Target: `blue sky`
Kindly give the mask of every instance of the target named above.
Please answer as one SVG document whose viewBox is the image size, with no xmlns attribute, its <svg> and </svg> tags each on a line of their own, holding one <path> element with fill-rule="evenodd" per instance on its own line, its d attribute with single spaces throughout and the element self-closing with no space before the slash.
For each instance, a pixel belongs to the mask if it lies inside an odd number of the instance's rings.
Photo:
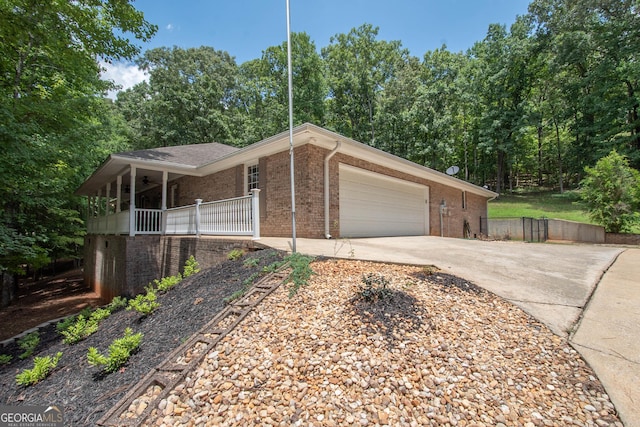
<svg viewBox="0 0 640 427">
<path fill-rule="evenodd" d="M 485 37 L 489 24 L 496 23 L 511 25 L 517 16 L 525 14 L 530 0 L 290 0 L 292 32 L 307 32 L 318 49 L 328 45 L 332 36 L 339 33 L 348 33 L 352 28 L 368 23 L 379 27 L 379 40 L 398 40 L 415 56 L 422 58 L 425 52 L 439 48 L 445 43 L 450 51 L 464 51 Z M 235 58 L 238 64 L 261 56 L 262 51 L 271 46 L 280 44 L 286 40 L 286 0 L 135 0 L 132 5 L 144 13 L 146 19 L 159 27 L 158 34 L 149 42 L 141 45 L 143 50 L 160 46 L 189 48 L 205 45 L 226 51 Z M 145 77 L 129 64 L 114 64 L 105 76 L 127 87 Z"/>
</svg>

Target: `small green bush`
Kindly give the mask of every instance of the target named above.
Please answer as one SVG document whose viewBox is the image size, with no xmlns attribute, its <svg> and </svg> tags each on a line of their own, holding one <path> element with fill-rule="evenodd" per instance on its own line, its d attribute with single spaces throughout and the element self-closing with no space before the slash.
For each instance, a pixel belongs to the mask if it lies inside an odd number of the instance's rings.
<svg viewBox="0 0 640 427">
<path fill-rule="evenodd" d="M 118 296 L 117 295 L 107 306 L 107 308 L 112 314 L 116 312 L 121 309 L 126 308 L 128 301 L 126 297 Z"/>
<path fill-rule="evenodd" d="M 126 328 L 123 337 L 115 339 L 110 345 L 108 349 L 108 356 L 101 354 L 94 346 L 88 349 L 87 359 L 89 364 L 93 366 L 102 366 L 105 373 L 110 373 L 115 371 L 125 364 L 128 360 L 133 352 L 137 350 L 142 342 L 143 334 L 139 333 L 133 334 L 132 328 Z"/>
<path fill-rule="evenodd" d="M 150 314 L 161 306 L 157 301 L 157 295 L 155 289 L 151 286 L 149 286 L 145 288 L 147 293 L 137 295 L 136 298 L 129 300 L 129 303 L 126 309 L 129 310 L 134 310 L 146 316 Z"/>
<path fill-rule="evenodd" d="M 40 341 L 39 333 L 37 331 L 30 333 L 25 336 L 18 341 L 18 345 L 24 352 L 18 356 L 21 360 L 31 356 L 35 350 Z"/>
<path fill-rule="evenodd" d="M 383 299 L 391 295 L 391 290 L 388 288 L 389 282 L 387 278 L 380 274 L 370 273 L 362 277 L 363 286 L 360 286 L 359 297 L 368 302 L 373 302 L 377 300 Z"/>
<path fill-rule="evenodd" d="M 76 316 L 70 316 L 56 323 L 56 329 L 59 334 L 63 334 L 63 332 L 73 325 L 76 320 Z"/>
<path fill-rule="evenodd" d="M 161 280 L 155 279 L 153 283 L 160 292 L 165 292 L 167 291 L 179 283 L 182 279 L 182 275 L 180 274 L 174 276 L 170 276 L 160 279 Z"/>
<path fill-rule="evenodd" d="M 254 268 L 258 266 L 259 264 L 259 259 L 257 258 L 248 258 L 243 262 L 243 266 L 247 268 Z"/>
<path fill-rule="evenodd" d="M 52 370 L 56 367 L 63 353 L 59 352 L 53 357 L 49 356 L 41 357 L 34 357 L 34 367 L 31 369 L 26 369 L 16 376 L 16 381 L 19 385 L 28 386 L 36 384 L 48 376 Z"/>
<path fill-rule="evenodd" d="M 12 358 L 12 356 L 5 354 L 0 354 L 0 365 L 3 365 L 8 364 L 11 362 Z"/>
<path fill-rule="evenodd" d="M 285 257 L 284 261 L 289 263 L 291 270 L 286 280 L 286 283 L 291 283 L 289 290 L 289 297 L 293 297 L 298 291 L 301 286 L 306 286 L 310 277 L 316 273 L 311 269 L 310 264 L 314 259 L 313 257 L 303 255 L 296 252 Z"/>
<path fill-rule="evenodd" d="M 232 252 L 231 250 L 227 256 L 227 259 L 232 261 L 236 260 L 240 258 L 244 255 L 244 251 L 241 249 L 233 249 Z"/>
<path fill-rule="evenodd" d="M 83 340 L 94 333 L 98 331 L 98 321 L 91 318 L 86 319 L 84 315 L 78 315 L 74 323 L 69 326 L 60 333 L 64 336 L 63 341 L 66 344 L 75 344 L 78 342 Z"/>
<path fill-rule="evenodd" d="M 199 272 L 200 272 L 199 264 L 198 263 L 195 259 L 193 255 L 191 255 L 186 261 L 182 276 L 184 278 L 186 278 L 190 276 Z"/>
</svg>

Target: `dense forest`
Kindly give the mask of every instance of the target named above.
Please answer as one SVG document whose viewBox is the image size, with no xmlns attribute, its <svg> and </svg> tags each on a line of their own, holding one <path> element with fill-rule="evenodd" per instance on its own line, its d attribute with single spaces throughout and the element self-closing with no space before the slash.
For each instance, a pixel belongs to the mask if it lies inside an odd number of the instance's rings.
<svg viewBox="0 0 640 427">
<path fill-rule="evenodd" d="M 533 0 L 526 15 L 518 17 L 510 28 L 500 24 L 490 25 L 485 36 L 465 52 L 450 52 L 445 45 L 420 57 L 411 56 L 399 40 L 380 40 L 376 26 L 368 23 L 332 38 L 328 46 L 318 47 L 305 32 L 292 34 L 294 124 L 310 122 L 442 172 L 453 164 L 461 167 L 458 177 L 503 193 L 519 186 L 543 186 L 562 190 L 579 184 L 585 170 L 614 149 L 628 158 L 632 167 L 640 168 L 640 2 L 636 0 Z M 142 51 L 138 45 L 152 37 L 157 30 L 129 1 L 113 0 L 42 2 L 34 0 L 5 0 L 0 3 L 0 139 L 0 269 L 4 277 L 19 271 L 25 263 L 35 268 L 57 258 L 76 254 L 83 241 L 83 202 L 72 193 L 110 153 L 150 147 L 211 142 L 243 146 L 288 129 L 286 43 L 265 48 L 262 57 L 237 65 L 232 53 L 205 46 L 186 49 L 167 47 Z M 100 61 L 134 60 L 150 79 L 118 94 L 114 102 L 105 96 L 114 84 L 100 79 Z M 11 298 L 5 285 L 2 301 Z"/>
</svg>

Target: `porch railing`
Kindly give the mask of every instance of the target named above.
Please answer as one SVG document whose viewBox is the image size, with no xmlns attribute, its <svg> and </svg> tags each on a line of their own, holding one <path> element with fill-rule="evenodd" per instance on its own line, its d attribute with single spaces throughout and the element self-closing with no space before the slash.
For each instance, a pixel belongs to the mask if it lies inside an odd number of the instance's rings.
<svg viewBox="0 0 640 427">
<path fill-rule="evenodd" d="M 131 218 L 129 210 L 103 216 L 88 218 L 87 229 L 89 234 L 126 234 L 135 235 L 139 234 L 196 235 L 236 235 L 251 236 L 255 239 L 259 239 L 260 235 L 259 212 L 259 190 L 252 190 L 252 195 L 224 200 L 202 203 L 202 199 L 197 199 L 195 204 L 191 205 L 168 209 L 164 211 L 160 209 L 134 209 L 134 215 L 135 229 L 131 233 L 130 226 Z"/>
</svg>

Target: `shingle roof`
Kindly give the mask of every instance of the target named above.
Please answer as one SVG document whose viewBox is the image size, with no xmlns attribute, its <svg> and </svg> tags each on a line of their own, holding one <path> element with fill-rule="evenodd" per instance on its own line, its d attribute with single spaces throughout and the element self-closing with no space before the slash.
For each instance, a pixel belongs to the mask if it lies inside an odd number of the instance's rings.
<svg viewBox="0 0 640 427">
<path fill-rule="evenodd" d="M 163 161 L 197 167 L 211 162 L 239 150 L 239 148 L 227 145 L 216 143 L 206 143 L 200 144 L 164 147 L 119 153 L 114 156 L 143 160 L 154 160 Z"/>
</svg>

